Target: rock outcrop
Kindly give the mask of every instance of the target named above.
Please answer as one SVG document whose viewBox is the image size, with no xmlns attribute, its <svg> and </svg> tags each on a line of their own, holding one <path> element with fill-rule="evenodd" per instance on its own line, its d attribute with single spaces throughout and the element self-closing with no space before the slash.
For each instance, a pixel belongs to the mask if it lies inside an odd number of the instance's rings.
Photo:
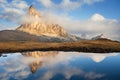
<svg viewBox="0 0 120 80">
<path fill-rule="evenodd" d="M 68 34 L 62 27 L 57 24 L 48 24 L 44 22 L 37 21 L 35 20 L 36 21 L 33 20 L 32 22 L 23 24 L 19 27 L 18 26 L 17 30 L 25 32 L 39 36 L 40 35 L 52 36 L 57 37 L 55 36 L 60 37 L 64 37 L 68 35 Z M 39 11 L 38 11 L 33 7 L 35 6 L 30 6 L 29 8 L 29 12 L 28 13 L 29 17 L 32 17 L 33 19 L 37 19 L 37 20 L 42 17 L 42 16 Z"/>
<path fill-rule="evenodd" d="M 32 4 L 29 8 L 29 12 L 27 13 L 31 16 L 34 16 L 36 18 L 42 17 L 41 16 L 40 12 L 35 9 L 33 5 Z"/>
<path fill-rule="evenodd" d="M 39 36 L 40 35 L 52 36 L 57 37 L 63 37 L 67 36 L 67 32 L 60 26 L 56 24 L 55 25 L 51 24 L 50 25 L 48 24 L 41 23 L 37 23 L 33 22 L 35 23 L 24 24 L 17 28 L 17 30 L 25 32 Z"/>
</svg>

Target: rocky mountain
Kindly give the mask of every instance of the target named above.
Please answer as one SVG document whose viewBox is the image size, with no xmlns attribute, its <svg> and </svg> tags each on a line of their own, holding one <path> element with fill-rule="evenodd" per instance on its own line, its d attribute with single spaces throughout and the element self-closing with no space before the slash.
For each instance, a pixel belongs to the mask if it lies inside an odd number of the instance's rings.
<svg viewBox="0 0 120 80">
<path fill-rule="evenodd" d="M 21 25 L 15 30 L 6 30 L 0 31 L 0 41 L 35 41 L 50 42 L 59 42 L 74 41 L 81 40 L 81 38 L 74 35 L 72 35 L 68 33 L 59 25 L 57 24 L 49 24 L 42 21 L 39 21 L 39 18 L 40 20 L 42 16 L 40 12 L 35 9 L 34 6 L 30 6 L 28 12 L 29 13 L 25 16 L 31 17 L 29 18 L 32 18 L 32 21 L 28 19 L 29 22 L 25 23 Z"/>
<path fill-rule="evenodd" d="M 43 16 L 39 14 L 41 13 L 35 9 L 34 6 L 30 6 L 29 9 L 27 16 L 28 14 L 30 18 L 31 17 L 36 20 L 29 23 L 23 24 L 19 27 L 15 30 L 17 30 L 25 32 L 36 35 L 40 36 L 38 35 L 42 35 L 51 36 L 57 37 L 55 36 L 59 37 L 57 36 L 62 37 L 66 37 L 68 34 L 62 27 L 57 24 L 48 24 L 43 22 L 37 21 L 35 21 L 42 17 Z"/>
<path fill-rule="evenodd" d="M 69 41 L 71 40 L 69 39 L 55 37 L 51 37 L 42 35 L 38 36 L 34 35 L 24 32 L 16 30 L 2 30 L 4 31 L 0 31 L 0 41 L 35 41 L 48 42 L 62 42 L 70 40 Z"/>
<path fill-rule="evenodd" d="M 57 37 L 63 37 L 67 36 L 67 33 L 64 29 L 63 30 L 61 26 L 57 25 L 50 24 L 49 26 L 48 24 L 33 22 L 35 23 L 24 24 L 17 28 L 17 30 L 25 32 L 39 36 L 40 35 L 52 36 Z"/>
<path fill-rule="evenodd" d="M 31 16 L 34 16 L 36 18 L 42 17 L 41 16 L 40 12 L 35 9 L 33 5 L 32 4 L 29 8 L 28 14 Z"/>
<path fill-rule="evenodd" d="M 94 40 L 101 39 L 106 39 L 104 38 L 108 39 L 103 35 L 105 34 L 101 34 L 97 36 L 96 36 L 90 39 Z"/>
</svg>

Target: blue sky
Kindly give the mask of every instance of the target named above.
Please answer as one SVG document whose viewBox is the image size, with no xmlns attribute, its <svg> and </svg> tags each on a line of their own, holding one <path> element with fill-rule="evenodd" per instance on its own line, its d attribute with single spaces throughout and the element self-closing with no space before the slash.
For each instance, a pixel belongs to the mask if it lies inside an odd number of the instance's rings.
<svg viewBox="0 0 120 80">
<path fill-rule="evenodd" d="M 36 9 L 40 11 L 43 15 L 45 15 L 47 21 L 48 19 L 47 20 L 48 17 L 50 21 L 60 25 L 64 28 L 71 33 L 78 34 L 96 35 L 102 33 L 112 38 L 120 39 L 119 35 L 120 33 L 120 11 L 120 0 L 0 0 L 0 30 L 9 29 L 14 29 L 20 25 L 21 25 L 21 17 L 26 14 L 30 5 L 34 5 Z M 116 36 L 111 36 L 113 34 Z"/>
<path fill-rule="evenodd" d="M 67 12 L 71 17 L 71 15 L 75 17 L 74 18 L 83 20 L 86 19 L 87 19 L 91 16 L 96 13 L 98 13 L 102 15 L 107 18 L 120 20 L 120 14 L 119 16 L 120 12 L 119 8 L 120 10 L 120 6 L 119 3 L 120 5 L 120 0 L 105 0 L 91 4 L 90 5 L 86 4 L 74 10 L 69 11 Z M 56 2 L 55 3 L 59 4 L 59 1 L 62 1 L 60 0 L 52 0 Z M 72 0 L 74 1 L 76 0 Z"/>
<path fill-rule="evenodd" d="M 93 15 L 93 14 L 98 13 L 102 15 L 107 18 L 120 20 L 120 14 L 119 16 L 120 12 L 119 8 L 120 10 L 120 6 L 119 3 L 120 5 L 120 0 L 87 0 L 85 1 L 90 1 L 94 3 L 90 4 L 83 4 L 83 5 L 79 7 L 74 9 L 75 10 L 66 11 L 66 13 L 70 15 L 71 16 L 72 16 L 77 19 L 82 19 L 80 20 L 85 19 L 86 19 Z M 38 9 L 43 10 L 41 9 L 46 9 L 43 5 L 38 2 L 43 0 L 22 0 L 28 3 L 27 4 L 28 6 L 32 4 Z M 51 2 L 53 2 L 55 4 L 59 5 L 62 1 L 63 0 L 51 0 Z M 85 0 L 72 0 L 71 0 L 69 1 L 76 2 L 81 2 Z M 8 3 L 10 3 L 15 0 L 7 0 Z M 64 10 L 60 10 L 60 13 L 65 12 Z M 0 8 L 1 10 L 1 6 Z"/>
<path fill-rule="evenodd" d="M 101 2 L 100 2 L 90 5 L 84 5 L 81 7 L 77 9 L 73 12 L 71 12 L 71 15 L 74 15 L 76 18 L 78 15 L 79 19 L 87 19 L 88 18 L 95 13 L 98 13 L 102 15 L 107 18 L 120 20 L 120 9 L 119 11 L 120 7 L 119 3 L 120 5 L 120 0 L 105 0 Z"/>
<path fill-rule="evenodd" d="M 93 14 L 98 13 L 102 15 L 107 18 L 120 20 L 120 9 L 119 11 L 120 7 L 120 0 L 105 0 L 91 4 L 90 5 L 86 4 L 74 10 L 68 11 L 68 13 L 71 17 L 71 15 L 78 19 L 86 19 L 93 15 Z M 54 2 L 55 3 L 60 4 L 60 1 L 62 0 L 53 0 Z M 80 1 L 78 0 L 71 0 L 74 1 Z"/>
</svg>

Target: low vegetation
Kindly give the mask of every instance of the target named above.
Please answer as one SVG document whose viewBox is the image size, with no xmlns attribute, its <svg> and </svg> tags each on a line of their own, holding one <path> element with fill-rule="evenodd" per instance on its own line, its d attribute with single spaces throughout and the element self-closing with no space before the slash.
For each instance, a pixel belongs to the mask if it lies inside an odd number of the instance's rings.
<svg viewBox="0 0 120 80">
<path fill-rule="evenodd" d="M 115 52 L 120 52 L 120 42 L 108 40 L 100 39 L 102 40 L 86 40 L 84 41 L 70 42 L 54 43 L 52 42 L 47 43 L 45 42 L 40 42 L 28 41 L 24 41 L 8 42 L 0 42 L 0 53 L 17 52 L 33 51 L 39 51 L 37 50 L 42 51 L 71 51 L 86 52 L 102 53 Z"/>
</svg>

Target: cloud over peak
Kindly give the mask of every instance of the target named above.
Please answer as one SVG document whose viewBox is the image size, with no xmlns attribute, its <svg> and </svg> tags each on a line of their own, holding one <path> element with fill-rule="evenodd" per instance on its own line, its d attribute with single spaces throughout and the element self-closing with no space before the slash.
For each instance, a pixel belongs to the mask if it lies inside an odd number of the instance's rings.
<svg viewBox="0 0 120 80">
<path fill-rule="evenodd" d="M 104 21 L 105 19 L 103 16 L 97 13 L 95 14 L 91 17 L 91 20 L 96 21 Z"/>
<path fill-rule="evenodd" d="M 50 13 L 44 13 L 44 17 L 46 17 L 41 20 L 44 20 L 50 23 L 54 23 L 58 24 L 62 26 L 68 31 L 74 34 L 86 34 L 88 37 L 89 38 L 93 36 L 100 35 L 98 34 L 103 34 L 108 38 L 117 40 L 119 39 L 120 41 L 119 33 L 120 35 L 120 22 L 114 19 L 108 19 L 106 18 L 102 15 L 98 13 L 93 14 L 91 17 L 86 20 L 83 21 L 79 20 L 73 20 L 70 16 L 63 14 L 58 15 L 54 13 L 50 12 L 52 13 L 48 12 Z"/>
</svg>

